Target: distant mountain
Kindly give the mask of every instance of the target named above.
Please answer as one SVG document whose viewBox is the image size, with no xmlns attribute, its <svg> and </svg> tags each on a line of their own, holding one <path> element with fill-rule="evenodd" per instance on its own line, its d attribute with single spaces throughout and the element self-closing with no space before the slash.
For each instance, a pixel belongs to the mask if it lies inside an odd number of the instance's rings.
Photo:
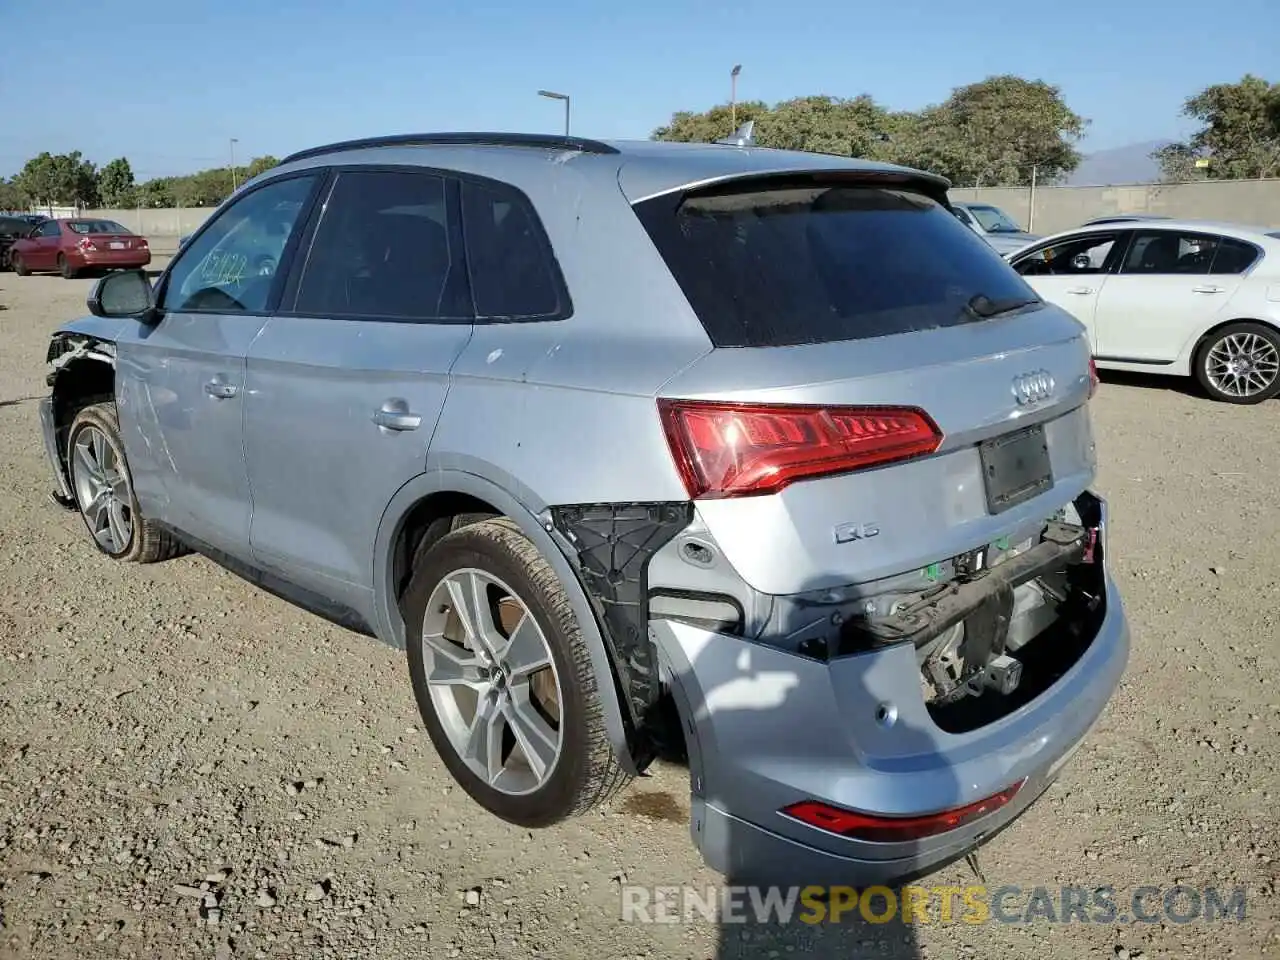
<svg viewBox="0 0 1280 960">
<path fill-rule="evenodd" d="M 1063 183 L 1072 186 L 1083 186 L 1148 183 L 1158 181 L 1160 172 L 1158 163 L 1150 158 L 1151 153 L 1173 141 L 1158 140 L 1123 146 L 1086 155 L 1079 166 Z"/>
</svg>

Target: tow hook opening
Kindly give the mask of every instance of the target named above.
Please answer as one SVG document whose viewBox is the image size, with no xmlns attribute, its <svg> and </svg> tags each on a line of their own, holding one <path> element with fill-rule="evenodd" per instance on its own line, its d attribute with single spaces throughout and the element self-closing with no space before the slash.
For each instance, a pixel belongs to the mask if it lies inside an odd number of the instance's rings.
<svg viewBox="0 0 1280 960">
<path fill-rule="evenodd" d="M 894 599 L 884 615 L 860 618 L 847 624 L 841 640 L 842 652 L 849 653 L 909 642 L 915 646 L 923 699 L 934 722 L 946 732 L 963 733 L 1000 719 L 1042 694 L 1068 672 L 1093 642 L 1106 611 L 1099 500 L 1086 493 L 1042 526 L 1038 533 L 1017 544 L 985 546 L 949 561 L 950 577 L 934 588 Z"/>
</svg>

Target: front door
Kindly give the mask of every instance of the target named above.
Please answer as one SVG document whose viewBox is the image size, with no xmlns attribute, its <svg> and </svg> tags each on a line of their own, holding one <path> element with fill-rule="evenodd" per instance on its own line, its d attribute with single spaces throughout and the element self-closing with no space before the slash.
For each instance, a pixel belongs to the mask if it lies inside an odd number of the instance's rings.
<svg viewBox="0 0 1280 960">
<path fill-rule="evenodd" d="M 250 535 L 255 561 L 298 584 L 363 613 L 369 609 L 373 572 L 373 544 L 384 511 L 397 489 L 424 470 L 431 437 L 445 401 L 451 367 L 472 334 L 472 311 L 463 257 L 456 183 L 423 169 L 341 169 L 322 203 L 306 255 L 292 270 L 280 311 L 270 319 L 248 354 L 244 445 L 255 502 Z"/>
<path fill-rule="evenodd" d="M 1136 233 L 1117 275 L 1111 277 L 1100 300 L 1097 314 L 1098 356 L 1115 361 L 1166 364 L 1177 359 L 1187 342 L 1211 327 L 1239 285 L 1239 246 L 1252 250 L 1250 245 L 1211 234 L 1190 231 L 1144 230 Z"/>
<path fill-rule="evenodd" d="M 118 340 L 117 399 L 123 437 L 142 511 L 232 556 L 247 558 L 251 504 L 243 448 L 246 355 L 250 345 L 261 331 L 280 285 L 273 265 L 283 260 L 290 240 L 319 175 L 285 177 L 248 192 L 218 214 L 208 228 L 178 254 L 157 291 L 162 318 L 157 325 L 133 324 Z M 269 261 L 272 266 L 252 269 Z"/>
<path fill-rule="evenodd" d="M 1049 244 L 1041 245 L 1010 260 L 1014 269 L 1023 276 L 1041 298 L 1060 307 L 1070 313 L 1086 327 L 1092 349 L 1097 353 L 1097 335 L 1096 312 L 1104 286 L 1111 281 L 1108 276 L 1118 255 L 1120 232 L 1090 232 L 1060 239 Z"/>
</svg>

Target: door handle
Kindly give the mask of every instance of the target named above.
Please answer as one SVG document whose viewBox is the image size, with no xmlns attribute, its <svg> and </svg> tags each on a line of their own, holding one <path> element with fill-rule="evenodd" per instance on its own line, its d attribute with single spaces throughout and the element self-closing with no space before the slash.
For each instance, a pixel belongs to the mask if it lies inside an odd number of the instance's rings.
<svg viewBox="0 0 1280 960">
<path fill-rule="evenodd" d="M 1093 288 L 1089 287 L 1077 287 L 1068 289 L 1066 292 L 1070 294 L 1083 295 L 1091 294 L 1093 292 Z"/>
<path fill-rule="evenodd" d="M 385 401 L 380 410 L 374 411 L 373 420 L 380 429 L 396 431 L 410 431 L 418 429 L 422 421 L 421 415 L 414 413 L 408 409 L 407 403 L 403 400 L 396 398 Z"/>
<path fill-rule="evenodd" d="M 217 399 L 225 399 L 234 397 L 237 392 L 237 387 L 227 382 L 220 375 L 215 377 L 206 383 L 204 388 L 206 393 L 210 396 Z"/>
<path fill-rule="evenodd" d="M 1192 292 L 1210 294 L 1222 292 L 1222 288 L 1220 286 L 1212 285 L 1204 285 L 1202 286 L 1197 286 L 1192 288 Z"/>
</svg>

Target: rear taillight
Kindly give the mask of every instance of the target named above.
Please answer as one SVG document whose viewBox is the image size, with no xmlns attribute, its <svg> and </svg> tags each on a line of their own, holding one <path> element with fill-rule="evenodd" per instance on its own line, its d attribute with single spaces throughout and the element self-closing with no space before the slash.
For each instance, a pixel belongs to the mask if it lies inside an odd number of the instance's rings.
<svg viewBox="0 0 1280 960">
<path fill-rule="evenodd" d="M 901 407 L 827 407 L 750 404 L 660 399 L 658 405 L 668 442 L 690 497 L 702 499 L 771 494 L 798 480 L 868 468 L 934 453 L 942 442 L 942 434 L 931 418 L 920 409 Z"/>
<path fill-rule="evenodd" d="M 79 241 L 77 245 L 80 250 L 85 251 L 97 249 L 95 244 L 92 240 L 85 238 Z"/>
<path fill-rule="evenodd" d="M 988 815 L 1005 806 L 1020 791 L 1025 779 L 997 793 L 967 805 L 922 816 L 880 816 L 846 810 L 815 801 L 805 801 L 788 806 L 779 812 L 820 830 L 857 840 L 886 843 L 915 841 L 954 830 Z"/>
<path fill-rule="evenodd" d="M 1096 393 L 1100 382 L 1095 360 L 1090 356 L 1089 365 L 1089 375 L 1090 379 L 1089 398 L 1091 399 Z"/>
</svg>

